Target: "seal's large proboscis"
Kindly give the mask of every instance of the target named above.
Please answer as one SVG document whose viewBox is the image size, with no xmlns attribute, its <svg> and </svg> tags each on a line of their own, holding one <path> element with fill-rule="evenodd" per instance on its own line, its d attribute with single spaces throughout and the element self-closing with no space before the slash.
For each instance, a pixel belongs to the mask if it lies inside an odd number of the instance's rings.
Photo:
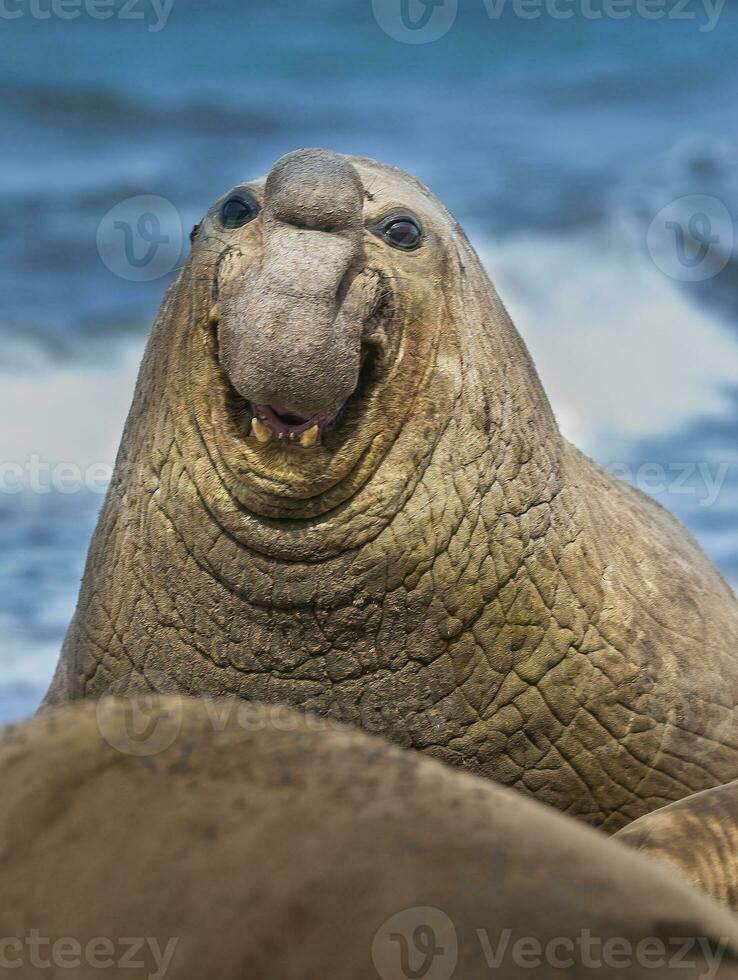
<svg viewBox="0 0 738 980">
<path fill-rule="evenodd" d="M 166 697 L 139 702 L 110 699 L 65 706 L 6 733 L 0 743 L 1 932 L 3 962 L 21 978 L 43 975 L 32 967 L 33 934 L 48 941 L 40 951 L 55 977 L 98 978 L 106 974 L 162 980 L 299 980 L 328 977 L 338 980 L 451 980 L 619 977 L 641 979 L 727 980 L 738 976 L 738 925 L 732 916 L 692 889 L 673 872 L 580 824 L 511 791 L 350 729 L 281 707 Z"/>
<path fill-rule="evenodd" d="M 266 179 L 240 185 L 213 207 L 195 233 L 190 260 L 166 298 L 151 335 L 112 482 L 93 541 L 77 609 L 48 701 L 161 688 L 291 704 L 342 720 L 520 789 L 612 832 L 650 810 L 733 778 L 738 770 L 738 604 L 727 585 L 680 524 L 651 500 L 612 477 L 563 440 L 527 351 L 460 227 L 424 186 L 394 168 L 321 150 L 301 150 L 279 160 Z"/>
</svg>

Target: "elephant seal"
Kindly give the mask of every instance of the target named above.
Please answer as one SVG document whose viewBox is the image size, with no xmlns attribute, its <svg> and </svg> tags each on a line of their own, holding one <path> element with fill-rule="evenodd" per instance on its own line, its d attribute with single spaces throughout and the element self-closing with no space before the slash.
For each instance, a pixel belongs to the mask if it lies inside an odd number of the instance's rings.
<svg viewBox="0 0 738 980">
<path fill-rule="evenodd" d="M 689 980 L 738 977 L 738 922 L 671 872 L 589 828 L 517 793 L 343 726 L 272 705 L 166 697 L 153 699 L 111 699 L 64 706 L 6 734 L 0 745 L 0 841 L 2 846 L 0 936 L 27 938 L 31 927 L 52 943 L 66 942 L 64 955 L 76 978 L 98 977 L 101 959 L 133 977 L 283 980 L 329 977 L 339 980 L 433 980 L 501 978 L 621 976 L 634 980 L 679 975 Z M 23 965 L 31 943 L 0 948 L 10 965 Z M 122 970 L 121 958 L 136 955 L 139 971 Z M 57 953 L 48 944 L 37 952 L 54 963 Z"/>
<path fill-rule="evenodd" d="M 690 796 L 636 820 L 616 835 L 622 842 L 643 852 L 667 862 L 676 868 L 701 890 L 738 913 L 738 780 L 726 785 Z"/>
<path fill-rule="evenodd" d="M 459 225 L 423 185 L 390 166 L 321 150 L 299 150 L 279 160 L 266 178 L 239 185 L 216 203 L 193 235 L 193 250 L 153 327 L 112 481 L 93 540 L 77 609 L 47 702 L 157 689 L 280 702 L 336 718 L 514 787 L 612 832 L 661 805 L 732 779 L 738 771 L 738 603 L 722 578 L 678 522 L 655 503 L 602 470 L 562 439 L 529 355 Z"/>
</svg>

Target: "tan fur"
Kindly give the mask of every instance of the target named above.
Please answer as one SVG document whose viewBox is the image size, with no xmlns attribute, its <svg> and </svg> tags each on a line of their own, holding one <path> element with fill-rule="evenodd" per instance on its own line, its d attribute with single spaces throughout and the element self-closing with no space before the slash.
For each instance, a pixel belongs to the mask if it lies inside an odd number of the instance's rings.
<svg viewBox="0 0 738 980">
<path fill-rule="evenodd" d="M 738 927 L 733 919 L 667 869 L 522 796 L 329 722 L 271 706 L 196 701 L 169 697 L 152 704 L 105 701 L 65 707 L 5 733 L 0 745 L 0 892 L 0 937 L 27 937 L 32 929 L 54 940 L 70 937 L 83 946 L 95 938 L 149 937 L 164 950 L 172 939 L 178 940 L 165 980 L 308 980 L 405 980 L 409 977 L 518 980 L 564 975 L 571 980 L 618 975 L 632 979 L 737 977 Z M 458 945 L 458 963 L 440 957 L 424 970 L 410 908 L 433 908 L 431 924 L 450 919 L 453 931 L 436 934 L 434 946 Z M 606 942 L 614 940 L 617 963 L 650 941 L 650 957 L 620 969 L 588 967 L 576 943 L 587 931 L 590 953 L 602 964 Z M 142 969 L 96 970 L 88 965 L 48 973 L 83 980 L 103 975 L 152 977 L 152 959 L 138 956 Z M 574 962 L 563 972 L 550 962 L 531 964 L 530 940 Z M 653 942 L 664 944 L 670 962 L 692 940 L 680 969 L 653 968 Z M 413 956 L 414 974 L 402 969 L 398 936 L 404 936 Z M 693 941 L 701 940 L 720 956 L 717 964 L 705 963 Z M 487 964 L 484 949 L 507 951 L 498 970 Z M 515 960 L 513 946 L 527 941 L 526 958 Z M 23 978 L 42 974 L 30 969 L 8 973 Z"/>
<path fill-rule="evenodd" d="M 351 245 L 322 268 L 320 244 L 332 234 L 280 225 L 260 180 L 248 185 L 264 205 L 264 216 L 233 232 L 218 226 L 217 206 L 206 216 L 183 274 L 169 292 L 152 332 L 112 483 L 93 541 L 78 605 L 49 701 L 160 688 L 290 704 L 344 721 L 507 784 L 611 831 L 660 806 L 733 778 L 738 770 L 738 603 L 716 570 L 677 521 L 653 502 L 606 473 L 562 439 L 528 353 L 460 228 L 429 191 L 400 171 L 368 160 L 348 158 L 365 191 L 363 224 L 346 224 Z M 280 344 L 280 359 L 270 361 L 296 390 L 321 391 L 317 368 L 341 390 L 355 368 L 355 348 L 317 361 L 313 355 L 339 314 L 348 325 L 359 316 L 364 346 L 375 360 L 372 378 L 322 445 L 308 451 L 248 437 L 247 410 L 220 362 L 219 339 L 228 338 L 232 374 L 274 353 L 258 345 Z M 425 242 L 416 253 L 394 251 L 364 226 L 397 205 L 411 208 L 425 225 Z M 313 153 L 300 181 L 299 156 L 291 160 L 290 206 L 316 221 L 315 188 L 343 173 L 332 156 Z M 283 335 L 271 334 L 264 310 L 274 308 L 273 285 L 264 285 L 265 268 L 296 301 L 278 309 L 306 351 L 295 366 Z M 314 277 L 344 274 L 336 313 L 323 289 L 313 325 L 306 302 Z M 289 281 L 291 256 L 310 281 Z M 257 320 L 264 332 L 243 338 Z M 350 211 L 354 182 L 343 197 Z"/>
</svg>

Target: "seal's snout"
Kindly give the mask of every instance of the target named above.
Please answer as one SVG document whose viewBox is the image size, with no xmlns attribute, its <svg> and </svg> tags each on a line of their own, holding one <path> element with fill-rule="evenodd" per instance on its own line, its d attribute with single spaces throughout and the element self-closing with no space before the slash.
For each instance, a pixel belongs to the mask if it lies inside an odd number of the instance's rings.
<svg viewBox="0 0 738 980">
<path fill-rule="evenodd" d="M 342 157 L 330 151 L 310 149 L 292 152 L 276 163 L 266 181 L 261 219 L 261 262 L 241 282 L 236 293 L 222 300 L 222 317 L 219 329 L 221 362 L 236 390 L 250 402 L 254 416 L 253 434 L 264 444 L 274 436 L 313 446 L 324 428 L 332 422 L 357 387 L 362 361 L 362 336 L 367 312 L 349 298 L 352 282 L 361 270 L 363 225 L 363 186 L 355 169 Z"/>
<path fill-rule="evenodd" d="M 265 194 L 265 205 L 267 213 L 273 220 L 300 228 L 332 232 L 351 230 L 359 231 L 362 223 L 363 205 L 363 187 L 355 168 L 335 152 L 318 149 L 303 149 L 287 154 L 276 163 L 267 178 Z"/>
</svg>

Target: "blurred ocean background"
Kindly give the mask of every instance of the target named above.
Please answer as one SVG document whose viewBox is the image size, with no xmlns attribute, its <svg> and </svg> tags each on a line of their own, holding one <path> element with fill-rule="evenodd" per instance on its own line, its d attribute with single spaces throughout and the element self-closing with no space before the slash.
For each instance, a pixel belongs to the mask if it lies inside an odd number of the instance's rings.
<svg viewBox="0 0 738 980">
<path fill-rule="evenodd" d="M 0 294 L 0 464 L 72 463 L 82 469 L 113 460 L 148 328 L 171 276 L 136 283 L 111 271 L 97 252 L 97 228 L 111 208 L 134 195 L 159 195 L 174 204 L 186 233 L 215 198 L 240 179 L 264 173 L 279 155 L 300 145 L 319 145 L 385 159 L 415 173 L 439 195 L 464 224 L 528 343 L 566 434 L 603 463 L 651 492 L 682 518 L 735 587 L 738 583 L 738 262 L 725 223 L 719 230 L 722 272 L 690 282 L 655 263 L 648 232 L 660 209 L 681 198 L 686 228 L 691 195 L 709 196 L 738 218 L 738 136 L 736 122 L 738 19 L 727 5 L 713 30 L 700 30 L 708 15 L 692 0 L 693 20 L 489 17 L 483 0 L 460 0 L 457 20 L 443 38 L 427 44 L 402 44 L 383 31 L 368 0 L 269 0 L 255 5 L 239 0 L 177 0 L 164 29 L 148 30 L 154 20 L 0 19 L 3 53 L 0 62 Z M 93 488 L 71 493 L 22 481 L 0 495 L 0 723 L 33 711 L 49 680 L 76 596 L 89 538 L 102 498 Z"/>
</svg>

